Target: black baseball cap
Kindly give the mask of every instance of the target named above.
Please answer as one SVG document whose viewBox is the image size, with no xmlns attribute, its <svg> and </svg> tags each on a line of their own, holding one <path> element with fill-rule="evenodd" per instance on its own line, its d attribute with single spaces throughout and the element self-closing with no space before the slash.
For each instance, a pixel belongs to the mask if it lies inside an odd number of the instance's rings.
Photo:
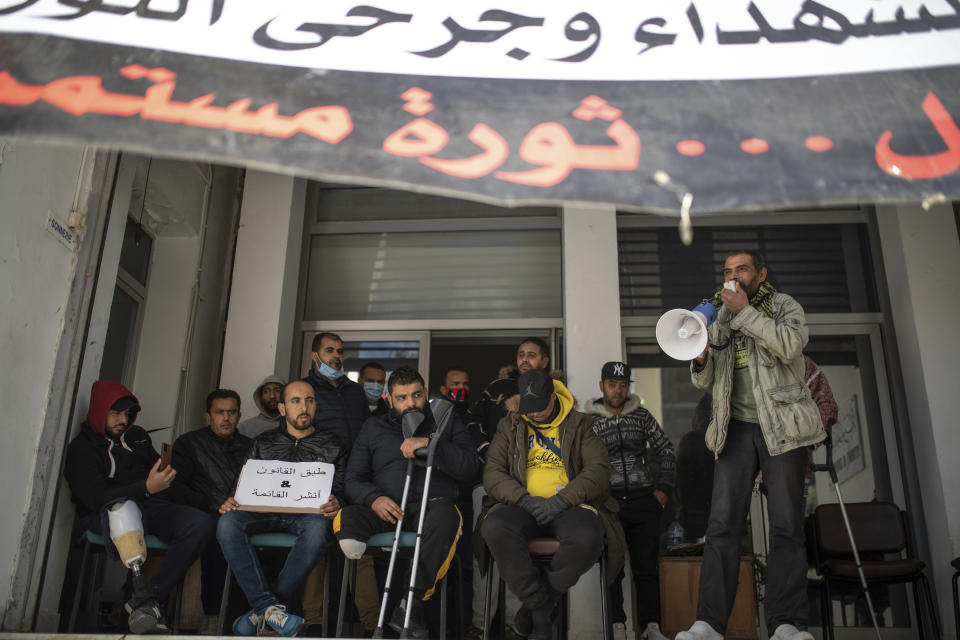
<svg viewBox="0 0 960 640">
<path fill-rule="evenodd" d="M 124 412 L 134 409 L 133 410 L 139 413 L 141 408 L 133 396 L 125 396 L 117 400 L 111 407 L 111 411 Z"/>
<path fill-rule="evenodd" d="M 603 365 L 601 375 L 601 381 L 606 380 L 617 380 L 631 382 L 630 375 L 630 368 L 624 363 L 620 361 L 610 361 Z"/>
<path fill-rule="evenodd" d="M 519 411 L 524 414 L 537 413 L 546 409 L 549 404 L 551 396 L 554 392 L 553 380 L 545 369 L 531 369 L 520 376 L 517 382 L 520 396 Z"/>
</svg>

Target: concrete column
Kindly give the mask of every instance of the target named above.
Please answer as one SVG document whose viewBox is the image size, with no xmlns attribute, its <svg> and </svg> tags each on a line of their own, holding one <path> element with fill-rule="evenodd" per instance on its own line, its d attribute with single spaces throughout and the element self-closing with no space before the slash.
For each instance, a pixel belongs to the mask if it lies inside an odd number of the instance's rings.
<svg viewBox="0 0 960 640">
<path fill-rule="evenodd" d="M 590 398 L 598 397 L 600 372 L 605 362 L 622 358 L 616 217 L 615 208 L 590 208 L 566 206 L 563 211 L 563 274 L 565 369 L 569 388 L 582 406 Z M 597 638 L 601 632 L 600 575 L 596 566 L 581 577 L 570 593 L 570 624 L 571 638 Z M 628 617 L 632 616 L 630 580 L 624 582 L 624 600 Z"/>
<path fill-rule="evenodd" d="M 602 365 L 608 361 L 622 358 L 616 217 L 615 208 L 585 208 L 568 206 L 563 209 L 563 277 L 565 364 L 570 389 L 582 404 L 589 397 L 597 397 L 599 393 L 598 383 Z"/>
<path fill-rule="evenodd" d="M 305 181 L 288 176 L 247 170 L 237 240 L 220 382 L 221 387 L 234 389 L 241 395 L 243 416 L 252 417 L 256 412 L 250 394 L 264 377 L 275 374 L 285 378 L 289 373 L 293 338 L 297 323 L 295 311 L 303 233 Z"/>
<path fill-rule="evenodd" d="M 960 246 L 956 217 L 951 204 L 937 206 L 926 212 L 917 204 L 878 206 L 877 213 L 881 243 L 909 416 L 916 456 L 926 524 L 920 528 L 930 539 L 932 566 L 946 637 L 953 637 L 952 595 L 950 581 L 953 572 L 949 561 L 960 554 L 960 465 L 956 465 L 956 454 L 960 449 L 960 431 L 957 424 L 956 382 L 960 351 L 956 322 L 960 314 Z"/>
</svg>

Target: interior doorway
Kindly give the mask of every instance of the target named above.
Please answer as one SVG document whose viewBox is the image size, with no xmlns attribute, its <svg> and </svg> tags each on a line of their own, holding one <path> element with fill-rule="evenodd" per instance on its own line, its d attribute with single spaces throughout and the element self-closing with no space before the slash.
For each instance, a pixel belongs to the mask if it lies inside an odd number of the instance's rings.
<svg viewBox="0 0 960 640">
<path fill-rule="evenodd" d="M 341 326 L 312 323 L 311 329 L 303 331 L 298 370 L 294 372 L 294 377 L 305 376 L 312 366 L 311 354 L 313 337 L 322 331 L 336 332 L 343 340 L 345 349 L 344 366 L 349 378 L 356 380 L 360 369 L 366 362 L 375 361 L 383 365 L 388 374 L 400 365 L 414 366 L 421 372 L 431 393 L 438 393 L 445 371 L 452 367 L 462 367 L 469 374 L 472 400 L 477 400 L 487 384 L 497 378 L 501 369 L 515 364 L 517 348 L 524 338 L 536 337 L 545 341 L 551 350 L 551 368 L 563 368 L 562 331 L 556 327 L 485 329 L 395 329 L 355 330 Z"/>
<path fill-rule="evenodd" d="M 522 340 L 531 337 L 542 338 L 551 348 L 551 368 L 559 368 L 554 364 L 559 358 L 554 329 L 535 330 L 452 331 L 439 331 L 431 332 L 430 362 L 428 384 L 432 392 L 438 392 L 445 372 L 451 368 L 460 368 L 468 373 L 471 385 L 471 400 L 476 401 L 488 383 L 500 377 L 501 369 L 516 365 L 517 348 Z"/>
</svg>

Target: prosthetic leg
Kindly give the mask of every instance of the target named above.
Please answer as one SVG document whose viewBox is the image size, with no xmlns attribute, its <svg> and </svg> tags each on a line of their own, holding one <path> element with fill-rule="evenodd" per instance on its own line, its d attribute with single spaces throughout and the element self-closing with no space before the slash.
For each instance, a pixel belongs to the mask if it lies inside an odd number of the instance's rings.
<svg viewBox="0 0 960 640">
<path fill-rule="evenodd" d="M 131 571 L 134 591 L 132 599 L 124 606 L 130 615 L 128 622 L 131 631 L 138 634 L 158 630 L 165 630 L 162 615 L 153 593 L 143 572 L 143 566 L 147 557 L 147 552 L 142 523 L 142 514 L 134 501 L 129 500 L 111 505 L 108 511 L 110 537 L 116 547 L 121 560 Z"/>
</svg>

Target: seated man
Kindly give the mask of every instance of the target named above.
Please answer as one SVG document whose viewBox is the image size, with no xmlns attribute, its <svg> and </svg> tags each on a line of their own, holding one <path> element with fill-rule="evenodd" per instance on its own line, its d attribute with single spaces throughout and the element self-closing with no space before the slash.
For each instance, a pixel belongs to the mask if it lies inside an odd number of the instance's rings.
<svg viewBox="0 0 960 640">
<path fill-rule="evenodd" d="M 287 612 L 286 607 L 313 568 L 322 557 L 333 538 L 331 521 L 340 510 L 348 448 L 335 434 L 314 427 L 315 396 L 311 385 L 297 380 L 285 386 L 278 408 L 285 421 L 281 428 L 260 434 L 254 441 L 249 459 L 297 462 L 327 462 L 336 466 L 330 500 L 321 507 L 321 514 L 257 513 L 239 510 L 237 501 L 231 497 L 226 499 L 219 510 L 222 515 L 217 526 L 217 537 L 229 565 L 246 596 L 251 609 L 233 623 L 234 635 L 251 636 L 268 627 L 285 637 L 296 635 L 303 623 L 303 617 Z M 268 583 L 256 553 L 250 543 L 249 536 L 267 532 L 287 532 L 296 534 L 297 538 L 274 584 Z"/>
<path fill-rule="evenodd" d="M 216 389 L 207 396 L 205 418 L 207 426 L 181 435 L 174 443 L 172 454 L 172 466 L 178 471 L 171 492 L 177 501 L 198 508 L 217 518 L 220 506 L 233 495 L 239 474 L 248 456 L 253 441 L 236 430 L 240 417 L 240 398 L 236 392 L 228 389 Z M 202 554 L 201 598 L 205 619 L 200 633 L 212 635 L 216 628 L 226 569 L 226 563 L 216 539 L 212 538 Z"/>
<path fill-rule="evenodd" d="M 215 519 L 199 509 L 171 502 L 167 491 L 176 473 L 172 467 L 160 470 L 160 459 L 146 431 L 134 423 L 140 410 L 139 402 L 129 390 L 116 382 L 98 381 L 93 384 L 87 417 L 79 433 L 68 446 L 64 472 L 77 508 L 77 527 L 81 530 L 89 530 L 115 541 L 120 558 L 134 573 L 134 596 L 126 605 L 130 630 L 136 634 L 165 630 L 164 618 L 158 603 L 164 601 L 214 535 Z M 168 544 L 161 566 L 148 582 L 142 577 L 141 568 L 146 558 L 143 534 L 153 534 Z M 113 555 L 114 547 L 107 542 L 108 551 Z"/>
<path fill-rule="evenodd" d="M 412 367 L 403 366 L 393 371 L 388 383 L 388 399 L 391 409 L 387 414 L 369 418 L 364 424 L 354 444 L 346 474 L 347 498 L 351 505 L 344 508 L 335 524 L 339 543 L 348 559 L 359 559 L 363 554 L 369 537 L 378 533 L 394 531 L 397 518 L 403 519 L 405 530 L 415 530 L 418 522 L 425 474 L 423 467 L 416 466 L 411 481 L 406 509 L 401 511 L 400 504 L 408 460 L 414 457 L 416 450 L 429 445 L 437 426 L 427 403 L 427 393 L 422 376 Z M 438 581 L 443 577 L 453 556 L 462 525 L 462 518 L 455 505 L 460 484 L 468 481 L 477 473 L 478 463 L 473 442 L 459 418 L 453 416 L 450 424 L 437 440 L 421 546 L 414 591 L 415 600 L 410 605 L 410 638 L 428 638 L 423 616 L 423 601 L 430 598 Z M 426 417 L 414 436 L 405 439 L 401 429 L 402 416 L 410 412 L 423 412 Z M 397 631 L 402 631 L 406 602 L 401 602 L 389 624 Z"/>
<path fill-rule="evenodd" d="M 541 369 L 531 369 L 519 377 L 519 412 L 509 412 L 500 422 L 487 454 L 483 477 L 488 499 L 494 501 L 481 517 L 480 533 L 495 560 L 505 583 L 523 604 L 516 617 L 515 627 L 520 634 L 535 640 L 551 639 L 551 616 L 556 601 L 598 560 L 606 533 L 610 568 L 607 576 L 616 576 L 624 565 L 625 537 L 615 514 L 616 502 L 609 495 L 610 464 L 606 448 L 594 431 L 590 417 L 573 409 L 573 397 L 563 384 Z M 541 570 L 535 565 L 526 547 L 527 541 L 539 537 L 557 538 L 560 544 L 550 563 Z"/>
</svg>

